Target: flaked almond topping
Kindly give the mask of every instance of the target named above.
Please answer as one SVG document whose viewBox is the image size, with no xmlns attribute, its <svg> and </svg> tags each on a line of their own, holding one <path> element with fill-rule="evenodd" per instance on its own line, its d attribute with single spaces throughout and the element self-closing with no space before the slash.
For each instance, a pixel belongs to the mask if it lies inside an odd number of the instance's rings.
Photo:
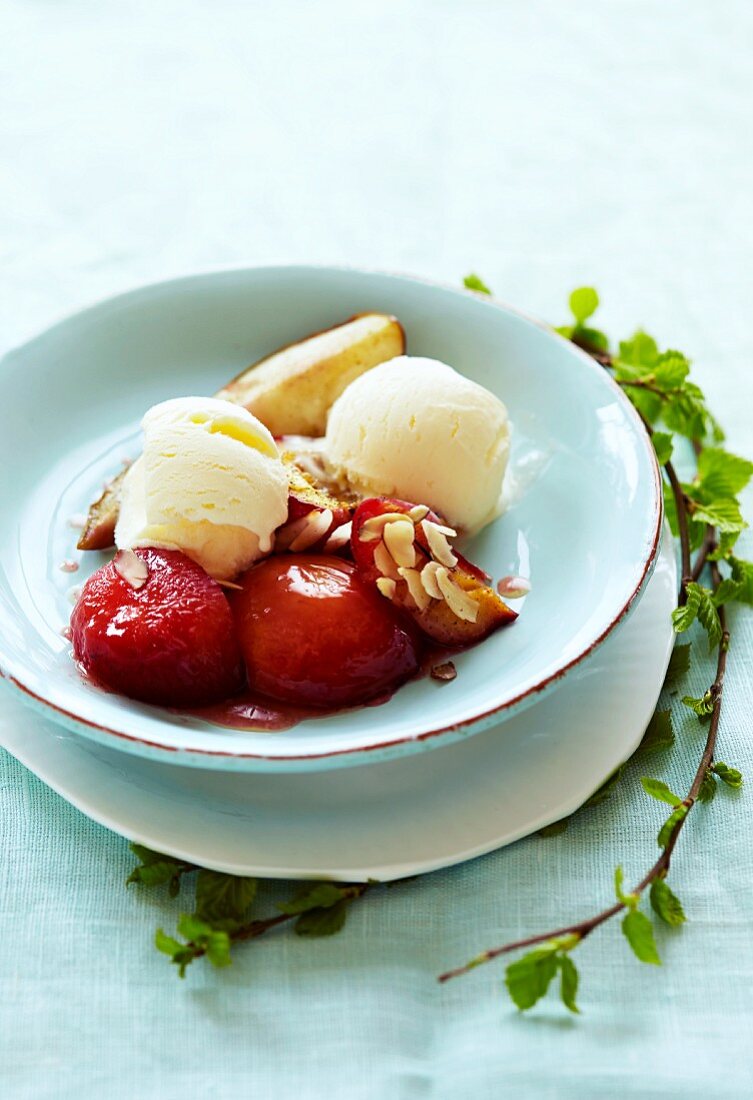
<svg viewBox="0 0 753 1100">
<path fill-rule="evenodd" d="M 431 600 L 422 583 L 418 570 L 411 568 L 400 567 L 398 570 L 399 575 L 406 581 L 410 594 L 420 612 L 430 605 Z"/>
<path fill-rule="evenodd" d="M 422 526 L 431 552 L 434 558 L 443 565 L 451 568 L 455 566 L 458 560 L 452 550 L 445 534 L 446 531 L 452 531 L 428 520 L 424 520 Z"/>
<path fill-rule="evenodd" d="M 60 563 L 59 568 L 61 572 L 68 573 L 75 573 L 79 568 L 79 563 L 70 559 L 65 559 Z"/>
<path fill-rule="evenodd" d="M 352 532 L 352 522 L 350 521 L 339 526 L 333 530 L 323 547 L 323 553 L 331 553 L 340 549 L 350 541 Z"/>
<path fill-rule="evenodd" d="M 430 510 L 428 506 L 424 505 L 417 505 L 412 507 L 407 514 L 414 523 L 418 523 L 424 520 Z"/>
<path fill-rule="evenodd" d="M 359 542 L 370 542 L 379 541 L 381 538 L 381 533 L 376 531 L 367 530 L 363 525 L 359 531 Z"/>
<path fill-rule="evenodd" d="M 290 522 L 277 530 L 275 537 L 275 552 L 280 553 L 288 550 L 291 544 L 300 533 L 306 527 L 309 513 L 304 516 Z"/>
<path fill-rule="evenodd" d="M 430 674 L 433 679 L 445 682 L 453 681 L 457 675 L 456 667 L 452 661 L 448 661 L 443 663 L 433 666 Z"/>
<path fill-rule="evenodd" d="M 314 510 L 305 517 L 306 523 L 304 527 L 291 543 L 289 547 L 291 552 L 299 552 L 310 548 L 326 534 L 333 522 L 333 512 L 329 509 L 324 509 L 320 511 Z"/>
<path fill-rule="evenodd" d="M 123 549 L 118 551 L 113 560 L 115 570 L 123 580 L 136 590 L 141 589 L 147 582 L 149 573 L 146 562 L 142 559 L 131 549 Z"/>
<path fill-rule="evenodd" d="M 371 517 L 365 520 L 361 528 L 362 531 L 381 533 L 386 524 L 398 521 L 408 521 L 408 514 L 393 512 L 386 512 Z"/>
<path fill-rule="evenodd" d="M 389 599 L 393 599 L 396 591 L 396 584 L 395 580 L 387 577 L 379 577 L 376 582 L 376 586 L 382 595 Z"/>
<path fill-rule="evenodd" d="M 478 604 L 453 582 L 446 568 L 439 567 L 436 574 L 437 583 L 451 611 L 459 618 L 464 621 L 475 622 L 477 618 L 479 609 Z"/>
<path fill-rule="evenodd" d="M 500 579 L 497 584 L 497 591 L 503 597 L 513 600 L 522 598 L 528 594 L 531 590 L 531 582 L 526 578 L 518 576 L 507 576 Z"/>
<path fill-rule="evenodd" d="M 432 598 L 440 600 L 444 598 L 442 593 L 438 585 L 436 575 L 438 570 L 442 567 L 436 562 L 432 561 L 425 565 L 420 574 L 421 583 L 428 595 Z"/>
<path fill-rule="evenodd" d="M 402 567 L 411 568 L 415 565 L 416 557 L 414 542 L 415 530 L 413 523 L 408 519 L 404 517 L 384 525 L 383 534 L 384 542 L 390 554 L 397 565 Z"/>
<path fill-rule="evenodd" d="M 394 560 L 389 552 L 383 542 L 379 542 L 374 551 L 374 563 L 376 568 L 382 575 L 394 579 L 398 576 Z"/>
</svg>

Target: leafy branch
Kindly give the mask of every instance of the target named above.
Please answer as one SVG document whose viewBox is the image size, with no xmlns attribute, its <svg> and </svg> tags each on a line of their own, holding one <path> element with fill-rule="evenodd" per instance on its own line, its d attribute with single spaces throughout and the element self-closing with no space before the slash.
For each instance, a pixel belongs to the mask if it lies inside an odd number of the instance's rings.
<svg viewBox="0 0 753 1100">
<path fill-rule="evenodd" d="M 169 896 L 174 897 L 180 892 L 182 878 L 193 875 L 194 897 L 193 913 L 180 913 L 176 930 L 181 940 L 167 934 L 160 927 L 155 933 L 155 946 L 177 966 L 180 977 L 185 977 L 187 967 L 197 959 L 204 957 L 216 968 L 231 964 L 231 948 L 237 943 L 256 938 L 283 924 L 293 922 L 296 934 L 313 938 L 335 934 L 343 928 L 350 904 L 377 884 L 371 882 L 354 884 L 304 883 L 290 901 L 278 904 L 276 914 L 262 918 L 252 916 L 252 907 L 256 897 L 257 883 L 256 879 L 211 871 L 153 851 L 141 845 L 132 844 L 131 849 L 140 861 L 127 880 L 127 884 L 136 883 L 149 887 L 167 884 Z"/>
<path fill-rule="evenodd" d="M 592 288 L 579 288 L 569 298 L 574 322 L 558 330 L 607 368 L 641 414 L 666 477 L 665 509 L 674 534 L 679 538 L 682 576 L 673 623 L 676 633 L 686 632 L 696 621 L 707 632 L 710 650 L 718 650 L 715 680 L 699 700 L 686 695 L 682 701 L 709 727 L 700 759 L 686 797 L 680 798 L 663 781 L 643 776 L 641 783 L 646 794 L 672 807 L 656 838 L 661 853 L 629 894 L 624 891 L 622 868 L 615 872 L 615 902 L 589 918 L 483 951 L 465 964 L 440 975 L 442 983 L 511 952 L 533 948 L 506 968 L 506 985 L 512 1000 L 523 1011 L 544 996 L 557 972 L 561 976 L 560 993 L 565 1006 L 575 1012 L 578 973 L 569 953 L 597 928 L 623 912 L 622 930 L 638 960 L 655 965 L 660 963 L 650 918 L 638 907 L 647 889 L 651 907 L 662 922 L 676 927 L 686 920 L 682 904 L 666 882 L 672 855 L 691 810 L 700 801 L 709 802 L 716 794 L 717 780 L 735 790 L 744 782 L 739 771 L 715 759 L 730 634 L 724 605 L 733 601 L 753 604 L 753 564 L 736 557 L 733 551 L 740 532 L 746 527 L 737 496 L 753 476 L 753 464 L 722 449 L 723 431 L 707 408 L 702 391 L 688 380 L 690 362 L 678 351 L 660 352 L 653 338 L 639 331 L 631 340 L 622 342 L 616 355 L 610 354 L 608 337 L 588 324 L 598 305 L 598 296 Z M 697 460 L 697 474 L 691 482 L 683 483 L 672 464 L 673 433 L 690 440 Z M 657 712 L 646 735 L 655 747 L 669 747 L 674 739 L 668 712 Z M 677 647 L 682 654 L 669 674 L 688 671 L 690 647 Z M 697 583 L 708 565 L 711 587 Z M 485 294 L 489 289 L 467 281 L 466 285 Z M 728 575 L 722 576 L 720 564 L 725 563 Z"/>
</svg>

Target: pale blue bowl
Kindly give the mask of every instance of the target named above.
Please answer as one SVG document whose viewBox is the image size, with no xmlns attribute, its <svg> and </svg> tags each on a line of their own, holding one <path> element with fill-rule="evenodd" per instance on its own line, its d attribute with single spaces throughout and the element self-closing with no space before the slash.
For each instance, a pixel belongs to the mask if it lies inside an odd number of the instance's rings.
<svg viewBox="0 0 753 1100">
<path fill-rule="evenodd" d="M 645 586 L 656 558 L 662 517 L 660 477 L 650 442 L 633 408 L 601 367 L 551 330 L 488 298 L 402 276 L 313 266 L 229 270 L 195 275 L 135 290 L 74 315 L 5 357 L 0 365 L 5 421 L 0 447 L 3 480 L 0 489 L 0 669 L 4 678 L 46 715 L 90 738 L 133 752 L 200 767 L 278 771 L 318 769 L 382 759 L 446 743 L 501 721 L 554 689 L 624 620 Z M 516 623 L 456 659 L 458 679 L 443 685 L 427 679 L 407 684 L 386 704 L 304 722 L 287 732 L 261 733 L 226 730 L 99 691 L 80 679 L 61 633 L 71 612 L 70 590 L 105 558 L 77 553 L 70 516 L 81 512 L 124 457 L 138 453 L 138 422 L 148 406 L 169 397 L 215 391 L 246 364 L 289 342 L 366 310 L 393 312 L 405 325 L 410 353 L 444 360 L 503 398 L 515 427 L 512 464 L 520 495 L 503 517 L 471 542 L 470 555 L 494 575 L 530 574 L 533 586 Z M 58 566 L 67 557 L 82 561 L 76 575 L 63 574 Z"/>
</svg>

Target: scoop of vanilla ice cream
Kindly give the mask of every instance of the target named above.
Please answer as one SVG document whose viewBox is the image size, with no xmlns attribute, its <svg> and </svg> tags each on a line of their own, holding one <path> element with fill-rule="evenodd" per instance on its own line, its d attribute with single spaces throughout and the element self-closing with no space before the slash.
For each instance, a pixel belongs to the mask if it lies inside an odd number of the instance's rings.
<svg viewBox="0 0 753 1100">
<path fill-rule="evenodd" d="M 152 546 L 182 550 L 216 579 L 230 579 L 271 549 L 274 530 L 287 519 L 288 477 L 269 429 L 246 410 L 223 400 L 188 396 L 152 406 L 143 419 L 144 453 L 126 472 L 121 491 L 120 512 L 115 534 L 117 548 Z"/>
<path fill-rule="evenodd" d="M 496 396 L 443 363 L 433 359 L 401 356 L 375 367 L 350 384 L 330 409 L 326 435 L 326 454 L 333 468 L 359 491 L 369 494 L 395 496 L 431 506 L 453 525 L 467 533 L 476 531 L 499 514 L 502 484 L 509 453 L 509 427 L 506 407 Z"/>
</svg>

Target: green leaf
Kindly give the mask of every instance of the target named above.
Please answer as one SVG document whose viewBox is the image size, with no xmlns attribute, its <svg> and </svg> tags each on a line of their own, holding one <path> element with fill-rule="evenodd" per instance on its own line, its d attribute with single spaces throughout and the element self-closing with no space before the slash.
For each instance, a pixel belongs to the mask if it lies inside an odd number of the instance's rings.
<svg viewBox="0 0 753 1100">
<path fill-rule="evenodd" d="M 231 943 L 229 935 L 226 931 L 213 931 L 207 937 L 205 947 L 207 957 L 212 965 L 218 968 L 224 967 L 230 965 L 232 960 L 230 955 Z"/>
<path fill-rule="evenodd" d="M 699 719 L 703 721 L 710 716 L 714 708 L 714 700 L 710 689 L 702 697 L 698 698 L 687 695 L 682 698 L 682 703 L 694 712 Z"/>
<path fill-rule="evenodd" d="M 654 713 L 645 732 L 638 751 L 644 753 L 653 753 L 671 748 L 676 741 L 671 718 L 670 710 L 661 710 Z M 688 649 L 691 647 L 678 647 L 682 649 Z"/>
<path fill-rule="evenodd" d="M 655 339 L 639 329 L 630 340 L 620 342 L 618 359 L 620 365 L 631 366 L 639 369 L 640 373 L 650 373 L 659 357 L 658 348 Z"/>
<path fill-rule="evenodd" d="M 657 358 L 653 373 L 656 385 L 663 390 L 671 390 L 681 386 L 689 372 L 690 366 L 689 362 L 681 353 L 673 351 L 666 351 Z"/>
<path fill-rule="evenodd" d="M 716 795 L 717 785 L 715 777 L 711 770 L 707 768 L 698 793 L 698 800 L 705 803 L 711 802 Z"/>
<path fill-rule="evenodd" d="M 607 352 L 609 347 L 609 340 L 605 333 L 597 329 L 580 325 L 576 325 L 571 331 L 570 336 L 571 340 L 589 353 L 593 353 L 594 351 Z"/>
<path fill-rule="evenodd" d="M 345 924 L 349 902 L 343 899 L 328 908 L 312 908 L 303 913 L 295 923 L 295 931 L 297 935 L 315 937 L 329 936 L 339 932 Z"/>
<path fill-rule="evenodd" d="M 171 883 L 179 877 L 179 872 L 189 866 L 184 862 L 165 855 L 134 842 L 130 844 L 130 848 L 140 861 L 141 865 L 134 868 L 126 880 L 126 885 L 136 882 L 149 887 L 167 882 Z"/>
<path fill-rule="evenodd" d="M 315 908 L 328 908 L 335 905 L 343 899 L 343 888 L 330 883 L 319 883 L 311 887 L 307 887 L 293 899 L 287 902 L 278 904 L 277 908 L 282 912 L 291 915 L 299 914 Z"/>
<path fill-rule="evenodd" d="M 740 592 L 740 585 L 730 577 L 722 580 L 713 592 L 712 598 L 715 606 L 718 608 L 723 605 L 737 600 Z"/>
<path fill-rule="evenodd" d="M 682 799 L 671 791 L 667 784 L 660 780 L 648 777 L 641 777 L 640 781 L 645 792 L 654 798 L 675 807 L 681 803 Z"/>
<path fill-rule="evenodd" d="M 615 870 L 614 880 L 615 894 L 618 900 L 629 909 L 636 909 L 639 900 L 638 895 L 631 893 L 625 893 L 623 889 L 624 876 L 622 867 L 618 865 Z"/>
<path fill-rule="evenodd" d="M 664 823 L 660 830 L 657 838 L 657 842 L 660 848 L 665 849 L 674 830 L 678 822 L 682 820 L 686 817 L 688 810 L 687 805 L 681 804 L 675 808 L 673 812 Z"/>
<path fill-rule="evenodd" d="M 685 922 L 686 918 L 681 902 L 667 884 L 663 878 L 655 878 L 651 884 L 650 891 L 650 903 L 653 909 L 664 922 L 671 926 L 676 927 Z"/>
<path fill-rule="evenodd" d="M 746 561 L 735 557 L 730 557 L 731 573 L 731 577 L 734 583 L 738 586 L 735 598 L 738 601 L 749 605 L 753 605 L 753 562 Z"/>
<path fill-rule="evenodd" d="M 162 928 L 157 928 L 155 935 L 155 945 L 158 950 L 172 958 L 183 949 L 184 945 L 172 937 L 165 934 Z"/>
<path fill-rule="evenodd" d="M 567 955 L 559 955 L 558 960 L 561 981 L 560 986 L 561 998 L 564 1004 L 571 1012 L 578 1014 L 579 1010 L 576 1003 L 576 998 L 579 978 L 578 971 L 571 958 Z"/>
<path fill-rule="evenodd" d="M 213 930 L 211 925 L 206 921 L 201 919 L 195 915 L 183 913 L 179 916 L 177 927 L 179 933 L 188 941 L 199 943 L 211 934 Z"/>
<path fill-rule="evenodd" d="M 198 874 L 196 885 L 196 916 L 213 924 L 222 920 L 239 921 L 243 920 L 255 896 L 257 884 L 255 879 L 203 869 Z"/>
<path fill-rule="evenodd" d="M 569 305 L 572 313 L 578 325 L 582 325 L 597 310 L 599 303 L 599 298 L 595 289 L 591 287 L 581 287 L 574 290 L 569 297 Z"/>
<path fill-rule="evenodd" d="M 486 295 L 490 295 L 493 293 L 478 275 L 471 273 L 464 278 L 463 283 L 466 288 Z"/>
<path fill-rule="evenodd" d="M 627 913 L 622 922 L 622 930 L 636 956 L 640 961 L 659 966 L 661 962 L 657 951 L 651 922 L 645 914 L 638 910 L 634 910 Z"/>
<path fill-rule="evenodd" d="M 697 522 L 702 522 L 717 528 L 721 533 L 738 533 L 748 526 L 742 516 L 739 503 L 735 498 L 719 498 L 709 502 L 695 504 L 692 510 L 693 519 Z"/>
<path fill-rule="evenodd" d="M 658 462 L 660 466 L 664 466 L 671 460 L 673 451 L 673 443 L 672 436 L 667 433 L 657 431 L 652 434 L 652 441 L 657 457 Z"/>
<path fill-rule="evenodd" d="M 746 487 L 753 475 L 753 462 L 728 452 L 721 448 L 705 447 L 698 457 L 698 476 L 700 487 L 705 499 L 712 500 L 719 498 L 733 498 Z"/>
<path fill-rule="evenodd" d="M 716 761 L 712 766 L 712 771 L 728 786 L 734 789 L 740 789 L 744 782 L 742 774 L 738 769 L 731 767 L 720 761 Z"/>
<path fill-rule="evenodd" d="M 676 632 L 685 632 L 697 618 L 708 634 L 710 649 L 716 648 L 721 640 L 722 632 L 718 611 L 714 604 L 712 592 L 693 581 L 686 586 L 687 600 L 685 606 L 676 608 L 672 613 L 672 621 Z"/>
<path fill-rule="evenodd" d="M 523 1011 L 531 1008 L 545 995 L 558 969 L 558 962 L 555 951 L 551 946 L 544 945 L 527 953 L 506 968 L 505 983 L 511 998 L 518 1008 Z"/>
<path fill-rule="evenodd" d="M 687 587 L 687 594 L 686 603 L 672 612 L 672 620 L 675 632 L 679 633 L 687 631 L 696 619 L 700 605 L 702 591 L 699 585 L 691 582 Z"/>
</svg>

